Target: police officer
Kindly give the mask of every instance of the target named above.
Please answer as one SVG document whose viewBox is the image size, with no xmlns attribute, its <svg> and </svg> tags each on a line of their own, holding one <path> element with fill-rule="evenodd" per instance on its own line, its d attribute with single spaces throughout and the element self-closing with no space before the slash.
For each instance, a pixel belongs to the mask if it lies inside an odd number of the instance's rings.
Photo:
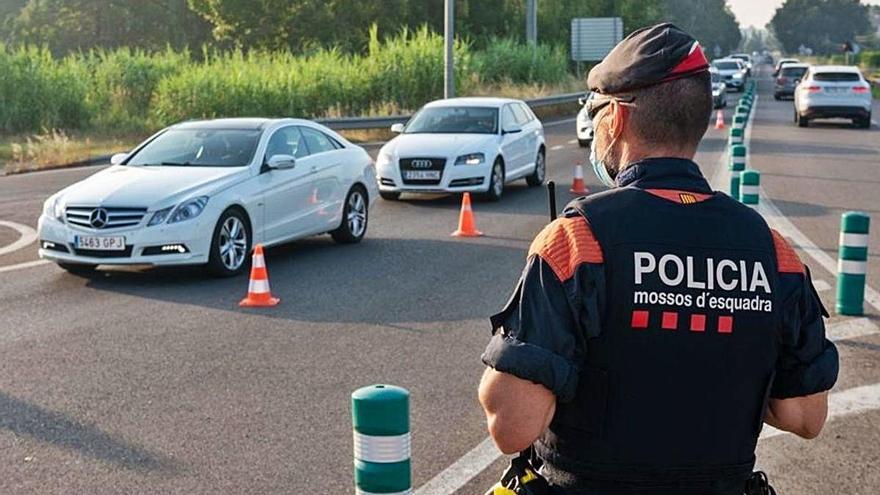
<svg viewBox="0 0 880 495">
<path fill-rule="evenodd" d="M 611 190 L 574 201 L 533 240 L 521 278 L 504 310 L 492 317 L 493 335 L 482 357 L 487 367 L 478 392 L 493 439 L 504 454 L 533 448 L 543 475 L 558 494 L 696 494 L 741 495 L 752 477 L 757 439 L 764 423 L 809 439 L 818 436 L 827 415 L 827 392 L 836 382 L 839 360 L 835 346 L 825 338 L 823 316 L 827 315 L 813 287 L 809 272 L 787 241 L 769 227 L 758 213 L 710 187 L 693 160 L 713 108 L 708 63 L 695 38 L 668 23 L 633 32 L 590 72 L 587 83 L 595 94 L 588 109 L 596 129 L 591 158 L 595 173 Z"/>
</svg>

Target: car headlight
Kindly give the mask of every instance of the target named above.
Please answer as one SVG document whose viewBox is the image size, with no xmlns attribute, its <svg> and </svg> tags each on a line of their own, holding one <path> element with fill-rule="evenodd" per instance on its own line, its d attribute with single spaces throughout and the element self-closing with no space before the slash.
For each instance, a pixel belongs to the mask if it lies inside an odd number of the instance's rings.
<svg viewBox="0 0 880 495">
<path fill-rule="evenodd" d="M 392 164 L 392 156 L 390 152 L 384 151 L 380 151 L 379 156 L 378 154 L 376 165 L 379 166 L 388 166 Z"/>
<path fill-rule="evenodd" d="M 64 216 L 64 206 L 60 200 L 60 197 L 50 197 L 44 202 L 43 213 L 45 215 L 56 219 L 63 222 Z"/>
<path fill-rule="evenodd" d="M 473 153 L 459 156 L 455 161 L 455 165 L 479 165 L 483 163 L 485 159 L 484 153 Z"/>
<path fill-rule="evenodd" d="M 174 207 L 172 206 L 155 212 L 148 223 L 148 226 L 152 226 L 160 224 L 165 222 L 168 218 Z"/>
<path fill-rule="evenodd" d="M 176 208 L 168 222 L 169 224 L 189 220 L 198 216 L 204 209 L 208 201 L 208 196 L 201 196 L 182 203 Z"/>
<path fill-rule="evenodd" d="M 737 73 L 733 75 L 734 80 L 735 79 L 741 79 L 745 76 L 741 73 Z"/>
</svg>

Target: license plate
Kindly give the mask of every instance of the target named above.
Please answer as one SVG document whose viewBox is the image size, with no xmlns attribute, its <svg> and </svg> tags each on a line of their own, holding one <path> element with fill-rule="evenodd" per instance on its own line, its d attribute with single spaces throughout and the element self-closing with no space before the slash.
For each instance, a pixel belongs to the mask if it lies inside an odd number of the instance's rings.
<svg viewBox="0 0 880 495">
<path fill-rule="evenodd" d="M 823 89 L 829 93 L 838 93 L 843 92 L 846 88 L 831 87 L 827 87 Z"/>
<path fill-rule="evenodd" d="M 104 237 L 96 236 L 75 236 L 75 244 L 77 249 L 92 250 L 121 251 L 125 249 L 125 237 L 123 236 Z"/>
<path fill-rule="evenodd" d="M 411 180 L 440 180 L 440 171 L 404 171 L 404 179 Z"/>
</svg>

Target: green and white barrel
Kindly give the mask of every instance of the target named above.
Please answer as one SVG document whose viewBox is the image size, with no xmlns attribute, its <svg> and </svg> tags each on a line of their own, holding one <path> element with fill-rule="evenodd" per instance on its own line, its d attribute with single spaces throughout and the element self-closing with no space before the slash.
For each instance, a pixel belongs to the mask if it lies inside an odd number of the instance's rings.
<svg viewBox="0 0 880 495">
<path fill-rule="evenodd" d="M 742 114 L 738 114 L 733 117 L 733 122 L 732 126 L 736 128 L 745 128 L 746 122 L 746 116 Z"/>
<path fill-rule="evenodd" d="M 739 199 L 741 175 L 746 168 L 746 147 L 741 144 L 730 146 L 730 156 L 729 169 L 731 170 L 730 189 L 730 195 L 732 198 Z"/>
<path fill-rule="evenodd" d="M 412 494 L 411 469 L 411 445 L 409 415 L 409 391 L 396 386 L 379 384 L 361 388 L 352 393 L 351 397 L 354 445 L 354 475 L 357 495 L 408 495 Z"/>
<path fill-rule="evenodd" d="M 759 202 L 760 174 L 757 170 L 746 170 L 741 173 L 740 200 L 743 204 L 757 206 Z"/>
<path fill-rule="evenodd" d="M 731 127 L 729 134 L 729 141 L 731 145 L 738 145 L 743 143 L 744 135 L 744 128 Z"/>
<path fill-rule="evenodd" d="M 864 298 L 868 253 L 868 242 L 870 218 L 866 213 L 853 211 L 842 214 L 839 244 L 838 275 L 836 309 L 837 313 L 842 315 L 861 316 L 864 312 Z"/>
</svg>

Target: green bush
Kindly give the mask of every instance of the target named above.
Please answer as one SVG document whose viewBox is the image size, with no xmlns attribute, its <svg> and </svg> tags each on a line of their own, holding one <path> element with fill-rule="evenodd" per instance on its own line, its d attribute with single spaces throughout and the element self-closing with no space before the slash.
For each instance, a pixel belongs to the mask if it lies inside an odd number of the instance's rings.
<svg viewBox="0 0 880 495">
<path fill-rule="evenodd" d="M 540 45 L 534 47 L 516 42 L 510 39 L 496 39 L 491 40 L 483 51 L 474 54 L 474 68 L 482 80 L 487 82 L 540 83 L 557 83 L 563 81 L 568 75 L 568 57 L 564 48 L 560 46 Z"/>
<path fill-rule="evenodd" d="M 91 125 L 100 128 L 111 128 L 119 130 L 132 130 L 143 129 L 147 124 L 152 97 L 160 81 L 185 69 L 190 63 L 190 54 L 186 51 L 178 52 L 168 49 L 163 52 L 149 54 L 143 51 L 121 48 L 113 51 L 97 50 L 75 57 L 76 62 L 87 67 L 91 77 L 89 88 L 89 104 L 96 109 Z"/>
<path fill-rule="evenodd" d="M 381 40 L 374 26 L 366 54 L 346 54 L 334 49 L 319 49 L 303 55 L 285 52 L 204 51 L 196 62 L 190 53 L 170 50 L 154 53 L 126 48 L 90 51 L 55 60 L 46 48 L 10 48 L 0 45 L 0 132 L 32 132 L 44 129 L 73 129 L 82 128 L 134 132 L 187 119 L 240 116 L 303 117 L 386 114 L 416 109 L 426 102 L 443 96 L 443 38 L 426 27 Z M 530 47 L 508 39 L 492 39 L 482 51 L 474 51 L 469 41 L 455 42 L 456 94 L 471 94 L 483 84 L 556 84 L 569 77 L 567 57 L 564 48 L 549 46 Z"/>
<path fill-rule="evenodd" d="M 70 59 L 54 60 L 47 48 L 30 47 L 13 49 L 0 45 L 0 132 L 17 132 L 59 128 L 75 128 L 90 120 L 91 114 L 87 101 L 88 87 L 88 72 L 83 66 Z"/>
<path fill-rule="evenodd" d="M 860 54 L 861 63 L 863 67 L 870 68 L 880 68 L 880 51 L 865 51 Z"/>
</svg>

